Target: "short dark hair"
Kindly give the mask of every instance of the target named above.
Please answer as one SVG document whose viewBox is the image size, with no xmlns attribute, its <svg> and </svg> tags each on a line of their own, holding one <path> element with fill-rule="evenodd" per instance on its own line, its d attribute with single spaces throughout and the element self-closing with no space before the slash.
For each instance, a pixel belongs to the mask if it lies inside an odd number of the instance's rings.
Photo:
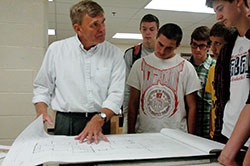
<svg viewBox="0 0 250 166">
<path fill-rule="evenodd" d="M 222 22 L 219 22 L 215 23 L 212 27 L 210 31 L 210 36 L 220 37 L 224 37 L 222 38 L 226 41 L 229 41 L 232 35 L 236 30 L 235 28 L 231 27 L 226 27 Z"/>
<path fill-rule="evenodd" d="M 211 43 L 210 38 L 210 29 L 206 26 L 202 26 L 198 27 L 192 32 L 191 37 L 191 44 L 193 39 L 199 41 L 207 41 L 208 45 L 212 44 Z"/>
<path fill-rule="evenodd" d="M 104 11 L 102 7 L 97 3 L 91 0 L 83 0 L 71 7 L 70 12 L 70 16 L 72 24 L 72 25 L 76 24 L 81 25 L 82 21 L 82 17 L 86 14 L 87 14 L 91 17 L 95 17 L 99 15 L 104 13 Z"/>
<path fill-rule="evenodd" d="M 247 8 L 249 8 L 247 1 L 248 0 L 244 0 L 244 2 Z"/>
<path fill-rule="evenodd" d="M 213 8 L 213 2 L 226 1 L 231 3 L 235 0 L 206 0 L 206 6 L 207 6 L 211 8 Z"/>
<path fill-rule="evenodd" d="M 140 29 L 141 27 L 142 22 L 155 22 L 157 26 L 158 29 L 159 27 L 159 20 L 155 15 L 149 14 L 145 14 L 147 15 L 144 15 L 140 22 Z"/>
<path fill-rule="evenodd" d="M 176 24 L 172 23 L 168 23 L 168 24 L 163 25 L 159 30 L 157 34 L 157 39 L 161 34 L 163 35 L 167 38 L 171 40 L 176 40 L 176 45 L 177 47 L 180 43 L 182 39 L 183 33 L 181 28 Z"/>
<path fill-rule="evenodd" d="M 207 7 L 213 8 L 213 2 L 220 1 L 226 1 L 231 3 L 235 0 L 206 0 L 206 6 L 209 6 Z M 244 0 L 244 4 L 245 4 L 248 9 L 249 7 L 247 1 L 248 0 Z"/>
</svg>

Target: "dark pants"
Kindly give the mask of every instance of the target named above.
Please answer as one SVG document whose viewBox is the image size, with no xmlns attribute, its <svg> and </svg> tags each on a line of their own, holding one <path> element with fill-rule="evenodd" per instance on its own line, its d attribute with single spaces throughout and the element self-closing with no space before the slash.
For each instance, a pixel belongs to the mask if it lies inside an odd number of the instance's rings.
<svg viewBox="0 0 250 166">
<path fill-rule="evenodd" d="M 57 112 L 56 114 L 55 129 L 54 131 L 55 135 L 61 135 L 74 136 L 80 134 L 83 130 L 87 124 L 95 114 L 93 113 L 88 115 L 88 117 L 83 113 L 71 113 Z M 110 120 L 103 125 L 102 129 L 103 134 L 110 134 Z"/>
<path fill-rule="evenodd" d="M 229 139 L 220 133 L 216 133 L 216 131 L 213 138 L 213 140 L 221 143 L 226 144 L 228 140 Z"/>
<path fill-rule="evenodd" d="M 54 130 L 55 135 L 61 135 L 74 136 L 80 134 L 83 130 L 87 124 L 95 114 L 95 113 L 88 114 L 87 118 L 85 113 L 69 113 L 57 112 L 56 115 L 55 129 Z M 110 134 L 110 120 L 103 125 L 102 130 L 103 134 Z M 94 164 L 90 163 L 87 163 L 83 164 L 60 164 L 60 166 L 94 166 Z"/>
</svg>

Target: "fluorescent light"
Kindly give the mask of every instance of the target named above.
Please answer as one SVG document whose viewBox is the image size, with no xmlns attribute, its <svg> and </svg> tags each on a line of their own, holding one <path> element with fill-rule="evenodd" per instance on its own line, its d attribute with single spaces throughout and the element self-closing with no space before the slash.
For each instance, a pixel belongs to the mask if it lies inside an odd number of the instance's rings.
<svg viewBox="0 0 250 166">
<path fill-rule="evenodd" d="M 48 29 L 48 35 L 52 35 L 50 36 L 55 35 L 55 29 Z"/>
<path fill-rule="evenodd" d="M 53 2 L 53 0 L 48 0 L 49 2 Z"/>
<path fill-rule="evenodd" d="M 142 39 L 142 35 L 141 34 L 133 33 L 117 33 L 111 38 L 124 39 Z"/>
<path fill-rule="evenodd" d="M 145 6 L 145 9 L 151 9 L 164 10 L 181 11 L 187 12 L 204 13 L 214 13 L 214 10 L 211 8 L 206 7 L 205 2 L 207 0 L 152 0 L 149 4 Z"/>
</svg>

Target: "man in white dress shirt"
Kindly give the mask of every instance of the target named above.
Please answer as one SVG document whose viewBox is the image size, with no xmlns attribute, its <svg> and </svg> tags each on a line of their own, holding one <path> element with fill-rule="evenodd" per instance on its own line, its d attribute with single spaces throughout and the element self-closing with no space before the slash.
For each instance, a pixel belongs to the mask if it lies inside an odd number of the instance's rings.
<svg viewBox="0 0 250 166">
<path fill-rule="evenodd" d="M 86 137 L 87 144 L 93 141 L 98 144 L 98 136 L 104 140 L 108 141 L 104 134 L 108 134 L 110 130 L 108 123 L 109 119 L 115 114 L 119 113 L 122 104 L 125 80 L 125 64 L 123 59 L 121 50 L 105 40 L 105 23 L 104 12 L 101 6 L 92 1 L 81 1 L 73 6 L 70 11 L 70 15 L 73 27 L 76 33 L 76 36 L 52 43 L 49 47 L 47 51 L 40 70 L 34 82 L 34 96 L 32 101 L 35 106 L 37 112 L 37 116 L 43 114 L 43 121 L 53 125 L 51 117 L 47 114 L 47 107 L 51 106 L 53 110 L 57 111 L 55 126 L 55 135 L 78 135 L 74 138 L 79 140 L 84 143 Z"/>
</svg>

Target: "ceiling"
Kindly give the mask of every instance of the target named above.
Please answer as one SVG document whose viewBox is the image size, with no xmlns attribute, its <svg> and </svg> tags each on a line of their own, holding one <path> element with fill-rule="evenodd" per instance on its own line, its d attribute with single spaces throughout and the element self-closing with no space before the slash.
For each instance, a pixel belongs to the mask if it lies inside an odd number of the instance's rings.
<svg viewBox="0 0 250 166">
<path fill-rule="evenodd" d="M 143 9 L 151 0 L 94 0 L 98 3 L 104 8 L 105 15 L 106 21 L 106 40 L 107 40 L 115 44 L 126 44 L 133 45 L 142 41 L 138 40 L 118 39 L 112 39 L 112 37 L 115 33 L 120 32 L 140 33 L 139 30 L 139 24 L 142 17 L 146 14 L 150 13 L 156 15 L 160 21 L 160 25 L 164 25 L 166 23 L 176 23 L 183 29 L 184 35 L 182 42 L 182 46 L 189 46 L 190 38 L 192 31 L 197 27 L 203 25 L 210 27 L 217 21 L 214 14 L 193 13 L 187 12 L 179 12 L 171 11 L 155 10 Z M 49 28 L 56 28 L 56 36 L 49 36 L 49 43 L 75 35 L 69 16 L 69 8 L 81 0 L 54 0 L 53 2 L 49 2 L 49 12 L 48 16 L 49 24 Z"/>
</svg>

